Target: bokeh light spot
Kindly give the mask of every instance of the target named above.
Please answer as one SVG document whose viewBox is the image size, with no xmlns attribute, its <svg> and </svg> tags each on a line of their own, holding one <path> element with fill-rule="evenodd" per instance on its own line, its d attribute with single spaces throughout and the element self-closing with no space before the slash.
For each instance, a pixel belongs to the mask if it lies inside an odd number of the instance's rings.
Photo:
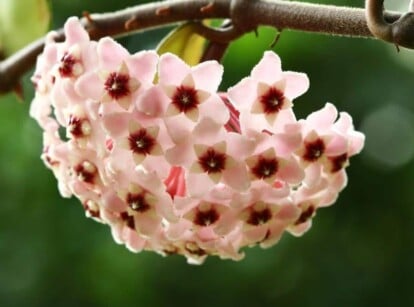
<svg viewBox="0 0 414 307">
<path fill-rule="evenodd" d="M 410 161 L 414 155 L 414 117 L 411 111 L 401 106 L 395 105 L 387 105 L 368 115 L 362 122 L 361 129 L 366 135 L 366 143 L 364 153 L 365 157 L 374 162 L 376 167 L 384 169 L 395 169 L 402 166 Z"/>
</svg>

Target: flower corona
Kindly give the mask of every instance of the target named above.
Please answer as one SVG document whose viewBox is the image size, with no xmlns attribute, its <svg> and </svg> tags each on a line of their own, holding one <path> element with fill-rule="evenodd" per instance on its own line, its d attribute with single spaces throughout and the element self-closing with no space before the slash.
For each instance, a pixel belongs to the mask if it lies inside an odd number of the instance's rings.
<svg viewBox="0 0 414 307">
<path fill-rule="evenodd" d="M 216 255 L 224 259 L 240 260 L 244 257 L 243 247 L 257 245 L 269 247 L 277 243 L 286 231 L 298 237 L 308 230 L 318 209 L 333 204 L 347 182 L 346 171 L 350 157 L 360 152 L 364 143 L 364 135 L 354 130 L 351 117 L 346 113 L 339 113 L 331 103 L 303 119 L 297 120 L 292 108 L 294 99 L 306 92 L 310 82 L 305 74 L 282 70 L 279 56 L 268 50 L 249 75 L 226 92 L 218 92 L 224 68 L 217 61 L 209 61 L 190 67 L 175 55 L 167 53 L 160 56 L 155 51 L 142 51 L 132 54 L 109 37 L 92 42 L 77 18 L 70 18 L 65 25 L 65 42 L 55 42 L 53 32 L 49 34 L 43 54 L 39 56 L 33 80 L 37 92 L 29 110 L 44 131 L 44 145 L 42 158 L 57 178 L 59 191 L 65 197 L 75 196 L 80 200 L 87 216 L 110 226 L 115 241 L 133 251 L 151 250 L 163 255 L 182 254 L 192 263 L 202 263 L 208 255 Z M 66 129 L 65 136 L 59 132 Z"/>
</svg>

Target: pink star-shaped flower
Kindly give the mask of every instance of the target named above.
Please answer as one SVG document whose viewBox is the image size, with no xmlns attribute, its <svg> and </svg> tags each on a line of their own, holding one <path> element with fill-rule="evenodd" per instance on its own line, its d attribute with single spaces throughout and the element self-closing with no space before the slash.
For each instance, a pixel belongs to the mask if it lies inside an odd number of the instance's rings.
<svg viewBox="0 0 414 307">
<path fill-rule="evenodd" d="M 194 144 L 195 160 L 190 168 L 190 172 L 188 175 L 188 181 L 192 183 L 188 188 L 191 195 L 199 195 L 208 191 L 216 184 L 222 182 L 237 190 L 246 190 L 249 186 L 249 184 L 246 167 L 234 157 L 228 154 L 226 141 L 222 141 L 211 145 L 201 144 Z"/>
<path fill-rule="evenodd" d="M 131 56 L 127 50 L 110 38 L 106 38 L 99 41 L 97 48 L 97 56 L 99 65 L 97 69 L 83 75 L 79 79 L 76 83 L 76 90 L 82 97 L 91 99 L 100 102 L 115 102 L 124 109 L 128 110 L 138 96 L 138 88 L 147 87 L 151 84 L 155 74 L 158 57 L 154 52 L 146 51 L 139 52 Z"/>
<path fill-rule="evenodd" d="M 159 68 L 159 84 L 166 97 L 161 103 L 165 103 L 166 116 L 173 116 L 179 114 L 183 114 L 189 119 L 194 122 L 198 121 L 200 116 L 205 117 L 209 117 L 221 124 L 225 124 L 229 118 L 229 112 L 216 92 L 222 76 L 223 70 L 222 66 L 216 62 L 212 61 L 206 62 L 190 67 L 175 55 L 171 54 L 165 54 L 160 57 Z"/>
<path fill-rule="evenodd" d="M 270 129 L 275 123 L 277 117 L 282 116 L 289 116 L 290 111 L 292 104 L 292 100 L 306 92 L 309 86 L 309 80 L 305 74 L 292 72 L 282 72 L 280 59 L 274 52 L 266 51 L 261 61 L 252 69 L 251 76 L 244 79 L 228 90 L 229 99 L 239 110 L 242 117 L 253 118 L 258 117 L 266 120 L 256 129 Z"/>
</svg>

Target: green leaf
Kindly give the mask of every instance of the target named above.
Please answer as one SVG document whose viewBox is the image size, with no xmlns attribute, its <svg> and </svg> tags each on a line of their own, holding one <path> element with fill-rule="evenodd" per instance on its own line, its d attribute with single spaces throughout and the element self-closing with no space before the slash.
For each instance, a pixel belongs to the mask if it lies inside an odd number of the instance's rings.
<svg viewBox="0 0 414 307">
<path fill-rule="evenodd" d="M 186 23 L 171 31 L 160 43 L 157 48 L 157 51 L 159 55 L 169 52 L 176 54 L 178 56 L 188 64 L 191 65 L 195 65 L 199 63 L 201 59 L 203 53 L 206 40 L 195 32 L 195 25 L 192 23 Z"/>
<path fill-rule="evenodd" d="M 47 32 L 50 20 L 50 11 L 48 5 L 47 0 L 0 0 L 0 48 L 6 57 L 10 55 L 36 39 L 42 36 Z"/>
</svg>

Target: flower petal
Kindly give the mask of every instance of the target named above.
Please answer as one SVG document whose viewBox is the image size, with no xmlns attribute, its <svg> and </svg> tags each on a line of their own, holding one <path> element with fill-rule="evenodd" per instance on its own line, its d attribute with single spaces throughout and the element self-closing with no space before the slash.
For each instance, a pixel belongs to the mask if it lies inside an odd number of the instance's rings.
<svg viewBox="0 0 414 307">
<path fill-rule="evenodd" d="M 138 80 L 145 85 L 152 84 L 154 79 L 157 68 L 158 60 L 159 58 L 156 52 L 152 51 L 141 51 L 130 56 L 132 57 L 127 58 L 126 62 L 129 68 L 130 75 Z"/>
<path fill-rule="evenodd" d="M 291 100 L 295 99 L 303 94 L 308 90 L 309 86 L 309 80 L 306 74 L 302 73 L 292 72 L 287 71 L 289 72 L 283 72 L 283 77 L 284 77 L 286 81 L 286 85 L 284 93 L 287 98 Z"/>
<path fill-rule="evenodd" d="M 81 96 L 87 99 L 91 99 L 95 101 L 99 101 L 102 97 L 104 93 L 104 87 L 103 83 L 96 73 L 92 73 L 94 72 L 90 72 L 80 76 L 75 84 L 75 88 L 77 93 Z"/>
<path fill-rule="evenodd" d="M 324 107 L 324 108 L 312 113 L 307 117 L 306 121 L 308 126 L 319 131 L 322 131 L 330 128 L 334 123 L 337 118 L 338 114 L 337 110 L 334 105 L 330 103 L 326 103 Z"/>
<path fill-rule="evenodd" d="M 227 94 L 228 92 L 228 97 L 231 102 L 239 111 L 244 110 L 250 111 L 253 103 L 257 97 L 256 88 L 257 90 L 257 83 L 251 78 L 243 78 L 239 83 L 232 87 L 228 89 Z"/>
<path fill-rule="evenodd" d="M 153 86 L 142 94 L 137 100 L 136 105 L 137 110 L 149 116 L 154 117 L 159 117 L 163 115 L 166 111 L 168 100 L 165 95 L 162 89 L 157 86 Z"/>
<path fill-rule="evenodd" d="M 262 58 L 259 62 L 253 69 L 251 73 L 251 77 L 256 80 L 262 82 L 269 84 L 272 84 L 282 78 L 282 73 L 281 62 L 278 55 L 271 51 L 266 51 Z"/>
<path fill-rule="evenodd" d="M 120 63 L 124 60 L 129 56 L 129 52 L 121 45 L 112 39 L 112 38 L 106 37 L 100 40 L 97 47 L 97 51 L 100 64 L 100 66 L 107 70 L 112 71 L 116 71 L 120 67 Z"/>
<path fill-rule="evenodd" d="M 183 80 L 191 71 L 189 66 L 185 62 L 175 55 L 170 53 L 166 53 L 161 56 L 159 62 L 159 83 L 163 84 L 174 85 L 180 85 Z"/>
<path fill-rule="evenodd" d="M 221 81 L 223 73 L 223 66 L 216 61 L 207 61 L 199 64 L 192 69 L 192 73 L 197 89 L 201 89 L 210 92 L 216 92 Z"/>
<path fill-rule="evenodd" d="M 77 17 L 70 17 L 66 22 L 64 26 L 65 38 L 65 43 L 68 45 L 73 45 L 77 43 L 80 43 L 89 41 L 89 36 L 87 32 L 82 26 Z"/>
</svg>

